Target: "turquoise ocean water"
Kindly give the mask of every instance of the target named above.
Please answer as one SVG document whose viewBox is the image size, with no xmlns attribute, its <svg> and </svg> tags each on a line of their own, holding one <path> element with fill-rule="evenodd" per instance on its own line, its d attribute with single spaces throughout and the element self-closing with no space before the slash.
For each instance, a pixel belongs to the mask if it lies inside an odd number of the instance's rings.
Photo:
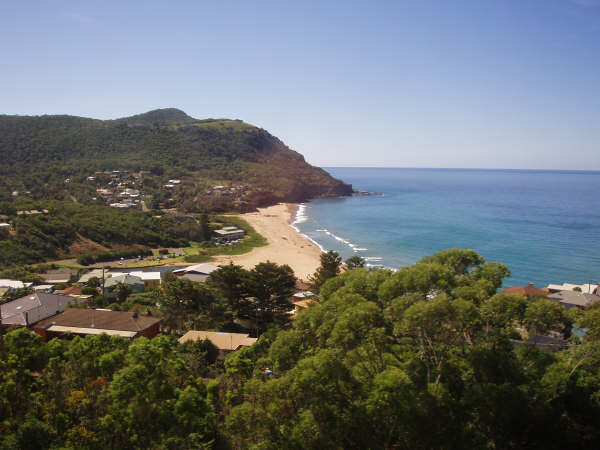
<svg viewBox="0 0 600 450">
<path fill-rule="evenodd" d="M 301 207 L 294 224 L 300 232 L 327 250 L 336 250 L 345 258 L 355 255 L 363 256 L 370 265 L 398 268 L 415 263 L 422 257 L 450 247 L 472 248 L 484 256 L 486 260 L 504 262 L 513 273 L 504 285 L 534 283 L 538 286 L 566 282 L 581 284 L 600 281 L 600 172 L 507 170 L 340 168 L 326 168 L 333 176 L 352 184 L 355 189 L 376 192 L 383 195 L 313 200 Z"/>
</svg>

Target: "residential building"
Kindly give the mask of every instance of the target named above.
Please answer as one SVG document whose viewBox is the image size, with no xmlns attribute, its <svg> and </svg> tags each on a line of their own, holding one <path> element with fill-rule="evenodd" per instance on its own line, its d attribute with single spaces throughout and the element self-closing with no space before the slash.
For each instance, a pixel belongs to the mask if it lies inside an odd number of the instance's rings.
<svg viewBox="0 0 600 450">
<path fill-rule="evenodd" d="M 65 310 L 67 306 L 73 299 L 69 296 L 44 293 L 34 293 L 0 305 L 0 312 L 3 326 L 15 325 L 19 326 L 29 326 L 35 323 L 60 313 Z"/>
<path fill-rule="evenodd" d="M 582 308 L 586 308 L 591 306 L 600 302 L 600 296 L 581 292 L 573 291 L 560 291 L 548 295 L 548 299 L 561 303 L 566 309 L 570 309 L 574 307 Z"/>
<path fill-rule="evenodd" d="M 175 270 L 173 272 L 174 275 L 188 279 L 192 281 L 199 282 L 204 282 L 209 277 L 210 273 L 218 269 L 218 267 L 213 265 L 207 264 L 202 263 Z"/>
<path fill-rule="evenodd" d="M 213 240 L 217 242 L 228 242 L 234 240 L 240 239 L 244 237 L 246 233 L 245 230 L 231 226 L 227 226 L 229 227 L 224 227 L 220 229 L 213 231 Z"/>
<path fill-rule="evenodd" d="M 241 347 L 246 347 L 250 346 L 256 342 L 258 338 L 251 338 L 248 334 L 220 332 L 190 330 L 179 339 L 179 343 L 182 344 L 189 341 L 196 341 L 208 339 L 214 345 L 218 348 L 220 352 L 225 353 L 237 350 Z"/>
<path fill-rule="evenodd" d="M 32 285 L 34 283 L 25 283 L 21 281 L 8 279 L 0 279 L 0 288 L 19 289 L 19 288 L 28 287 Z"/>
<path fill-rule="evenodd" d="M 132 339 L 142 336 L 149 338 L 156 336 L 159 332 L 161 319 L 150 316 L 143 316 L 133 312 L 93 309 L 67 308 L 64 312 L 48 319 L 38 322 L 32 329 L 45 340 L 67 334 L 83 336 L 104 334 Z"/>
<path fill-rule="evenodd" d="M 86 283 L 88 282 L 90 278 L 97 278 L 101 280 L 102 280 L 103 274 L 104 272 L 104 277 L 107 278 L 109 273 L 105 270 L 101 269 L 94 269 L 89 272 L 81 276 L 78 281 L 80 283 Z"/>
<path fill-rule="evenodd" d="M 582 285 L 567 283 L 563 283 L 562 285 L 556 284 L 549 284 L 546 289 L 548 289 L 550 293 L 554 293 L 564 291 L 579 291 L 585 293 L 600 295 L 600 285 L 596 284 L 582 284 Z"/>
<path fill-rule="evenodd" d="M 145 287 L 158 287 L 161 283 L 161 273 L 156 271 L 133 271 L 129 272 L 110 272 L 111 277 L 116 277 L 128 274 L 135 277 L 139 277 L 143 282 Z"/>
<path fill-rule="evenodd" d="M 144 291 L 144 283 L 140 277 L 134 276 L 127 273 L 116 277 L 112 276 L 105 280 L 104 286 L 105 292 L 106 297 L 114 297 L 113 291 L 118 284 L 123 284 L 127 286 L 132 293 L 138 293 Z"/>
<path fill-rule="evenodd" d="M 537 297 L 546 297 L 550 292 L 546 289 L 541 289 L 535 288 L 533 283 L 529 283 L 528 286 L 513 286 L 505 289 L 501 292 L 508 294 L 514 294 L 519 295 L 527 299 Z"/>
</svg>

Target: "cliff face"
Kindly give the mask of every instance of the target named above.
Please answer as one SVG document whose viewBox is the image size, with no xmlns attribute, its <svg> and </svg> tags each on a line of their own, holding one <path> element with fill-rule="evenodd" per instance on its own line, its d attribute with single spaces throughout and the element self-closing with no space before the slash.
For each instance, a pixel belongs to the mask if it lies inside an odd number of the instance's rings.
<svg viewBox="0 0 600 450">
<path fill-rule="evenodd" d="M 237 183 L 249 186 L 249 201 L 259 206 L 280 201 L 302 201 L 318 196 L 351 195 L 351 186 L 333 178 L 324 170 L 309 165 L 299 153 L 291 150 L 268 132 L 238 120 L 218 119 L 196 120 L 178 109 L 157 110 L 126 118 L 105 121 L 71 116 L 0 116 L 0 155 L 3 161 L 0 170 L 4 183 L 0 183 L 0 190 L 6 191 L 19 188 L 34 191 L 43 196 L 43 188 L 61 183 L 65 177 L 88 174 L 100 170 L 146 170 L 166 176 L 184 178 L 192 188 L 191 195 L 197 197 L 203 180 Z"/>
</svg>

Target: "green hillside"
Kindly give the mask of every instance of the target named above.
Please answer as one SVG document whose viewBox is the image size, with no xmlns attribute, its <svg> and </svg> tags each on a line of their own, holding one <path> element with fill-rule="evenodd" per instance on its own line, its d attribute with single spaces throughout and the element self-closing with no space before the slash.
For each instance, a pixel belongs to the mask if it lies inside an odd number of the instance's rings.
<svg viewBox="0 0 600 450">
<path fill-rule="evenodd" d="M 97 189 L 104 187 L 97 179 L 100 171 L 143 172 L 145 177 L 137 182 L 147 199 L 155 207 L 176 207 L 187 211 L 244 210 L 281 201 L 301 201 L 318 196 L 351 194 L 351 186 L 332 178 L 328 173 L 305 162 L 303 157 L 266 131 L 238 120 L 218 119 L 197 120 L 176 109 L 161 109 L 130 117 L 106 121 L 64 115 L 46 116 L 0 116 L 0 153 L 3 163 L 0 167 L 0 204 L 15 202 L 14 197 L 41 199 L 73 199 L 85 203 L 94 200 Z M 237 187 L 240 193 L 223 196 L 209 192 L 214 184 Z M 172 178 L 181 179 L 181 185 L 167 193 L 163 187 Z M 94 183 L 86 179 L 96 173 Z"/>
</svg>

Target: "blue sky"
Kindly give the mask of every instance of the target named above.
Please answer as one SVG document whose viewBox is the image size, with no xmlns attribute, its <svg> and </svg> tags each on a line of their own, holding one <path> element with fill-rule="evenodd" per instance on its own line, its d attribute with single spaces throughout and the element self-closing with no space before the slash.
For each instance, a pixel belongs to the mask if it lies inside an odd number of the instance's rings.
<svg viewBox="0 0 600 450">
<path fill-rule="evenodd" d="M 466 167 L 572 169 L 600 169 L 600 0 L 487 0 L 305 1 L 172 1 L 0 1 L 0 114 L 69 114 L 100 118 L 122 117 L 161 107 L 177 107 L 198 118 L 217 117 L 237 118 L 267 129 L 318 166 Z"/>
</svg>

